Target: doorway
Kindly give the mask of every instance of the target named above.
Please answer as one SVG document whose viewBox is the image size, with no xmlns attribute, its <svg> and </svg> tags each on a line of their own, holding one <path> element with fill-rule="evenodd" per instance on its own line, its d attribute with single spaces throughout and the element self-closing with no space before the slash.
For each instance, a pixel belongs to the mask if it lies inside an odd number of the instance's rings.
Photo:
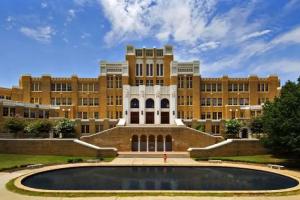
<svg viewBox="0 0 300 200">
<path fill-rule="evenodd" d="M 154 124 L 154 112 L 146 112 L 146 124 Z"/>
</svg>

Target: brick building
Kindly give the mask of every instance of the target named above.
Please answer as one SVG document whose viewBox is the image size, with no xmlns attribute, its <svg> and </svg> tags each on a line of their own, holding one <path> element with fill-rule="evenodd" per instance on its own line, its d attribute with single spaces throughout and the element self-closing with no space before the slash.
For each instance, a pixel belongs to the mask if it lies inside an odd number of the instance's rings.
<svg viewBox="0 0 300 200">
<path fill-rule="evenodd" d="M 175 124 L 175 120 L 179 118 L 189 126 L 193 123 L 203 124 L 206 132 L 213 134 L 221 134 L 224 129 L 224 120 L 235 118 L 243 120 L 248 120 L 261 114 L 262 104 L 266 101 L 272 101 L 279 93 L 280 82 L 277 76 L 259 77 L 252 75 L 246 78 L 233 78 L 226 76 L 215 78 L 202 77 L 200 73 L 200 61 L 182 62 L 174 60 L 172 45 L 161 48 L 137 48 L 127 45 L 125 62 L 112 62 L 100 61 L 100 74 L 94 78 L 81 78 L 75 75 L 70 77 L 58 78 L 47 75 L 39 77 L 33 77 L 29 75 L 24 75 L 20 78 L 19 86 L 10 88 L 0 88 L 0 99 L 6 99 L 17 102 L 60 107 L 56 111 L 58 116 L 73 119 L 79 124 L 77 131 L 84 135 L 98 132 L 115 126 L 119 119 L 125 119 L 126 125 L 157 124 Z M 7 106 L 0 104 L 3 111 Z M 28 115 L 22 117 L 34 117 Z"/>
</svg>

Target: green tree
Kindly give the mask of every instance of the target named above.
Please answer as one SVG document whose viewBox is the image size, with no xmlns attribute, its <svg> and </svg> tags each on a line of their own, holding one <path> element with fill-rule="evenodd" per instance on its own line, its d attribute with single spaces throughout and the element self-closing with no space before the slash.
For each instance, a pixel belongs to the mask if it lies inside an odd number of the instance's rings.
<svg viewBox="0 0 300 200">
<path fill-rule="evenodd" d="M 236 119 L 232 119 L 225 122 L 226 137 L 229 138 L 238 138 L 238 135 L 242 125 L 240 121 Z"/>
<path fill-rule="evenodd" d="M 205 128 L 203 124 L 201 124 L 197 125 L 197 127 L 195 129 L 202 132 L 206 129 Z"/>
<path fill-rule="evenodd" d="M 250 126 L 251 132 L 257 136 L 258 137 L 260 137 L 260 133 L 261 134 L 264 132 L 263 127 L 263 121 L 261 117 L 257 117 L 255 118 L 250 122 Z"/>
<path fill-rule="evenodd" d="M 55 127 L 55 131 L 57 135 L 61 135 L 64 138 L 74 138 L 75 136 L 75 122 L 72 121 L 68 119 L 63 119 L 59 121 L 58 121 Z"/>
<path fill-rule="evenodd" d="M 268 136 L 263 140 L 265 145 L 275 152 L 277 153 L 295 155 L 300 156 L 300 76 L 297 83 L 289 81 L 282 87 L 280 96 L 277 98 L 275 98 L 273 102 L 268 102 L 264 105 L 262 118 L 264 130 Z"/>
<path fill-rule="evenodd" d="M 14 134 L 14 136 L 16 136 L 21 132 L 23 132 L 26 125 L 25 121 L 23 119 L 15 118 L 10 118 L 6 120 L 5 119 L 4 125 L 5 129 L 9 131 L 9 132 Z"/>
<path fill-rule="evenodd" d="M 25 128 L 25 130 L 30 136 L 35 137 L 48 137 L 51 130 L 52 130 L 53 126 L 53 125 L 50 121 L 46 120 L 37 120 L 30 122 Z"/>
</svg>

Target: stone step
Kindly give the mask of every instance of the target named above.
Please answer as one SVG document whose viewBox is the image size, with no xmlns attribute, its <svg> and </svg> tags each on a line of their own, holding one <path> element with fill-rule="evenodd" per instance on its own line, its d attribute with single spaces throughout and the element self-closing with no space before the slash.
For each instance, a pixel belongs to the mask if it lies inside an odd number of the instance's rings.
<svg viewBox="0 0 300 200">
<path fill-rule="evenodd" d="M 163 156 L 164 152 L 122 152 L 118 152 L 119 155 L 117 156 L 120 158 L 163 158 Z M 166 153 L 168 158 L 189 158 L 189 154 L 186 152 L 165 152 Z"/>
</svg>

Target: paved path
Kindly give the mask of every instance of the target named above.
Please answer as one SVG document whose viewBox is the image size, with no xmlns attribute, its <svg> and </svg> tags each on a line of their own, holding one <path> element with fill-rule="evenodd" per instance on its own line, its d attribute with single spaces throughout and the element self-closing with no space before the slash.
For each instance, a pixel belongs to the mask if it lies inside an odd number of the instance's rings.
<svg viewBox="0 0 300 200">
<path fill-rule="evenodd" d="M 21 170 L 23 171 L 12 172 L 14 173 L 0 172 L 0 199 L 3 200 L 53 200 L 72 200 L 70 199 L 81 200 L 91 199 L 94 200 L 120 200 L 118 199 L 125 200 L 186 200 L 184 199 L 193 200 L 300 200 L 300 195 L 290 196 L 265 196 L 243 197 L 211 197 L 203 196 L 205 197 L 181 196 L 176 196 L 178 197 L 170 196 L 171 197 L 165 196 L 155 196 L 143 197 L 145 196 L 137 197 L 97 197 L 73 198 L 51 197 L 44 197 L 26 196 L 10 192 L 10 191 L 6 190 L 5 185 L 9 180 L 22 175 L 28 173 L 33 170 Z M 132 165 L 130 164 L 136 165 L 151 164 L 155 165 L 156 164 L 163 164 L 163 160 L 160 158 L 118 158 L 113 161 L 109 164 L 127 164 Z M 187 158 L 168 158 L 168 164 L 172 164 L 176 165 L 177 164 L 199 164 L 199 163 Z"/>
</svg>

